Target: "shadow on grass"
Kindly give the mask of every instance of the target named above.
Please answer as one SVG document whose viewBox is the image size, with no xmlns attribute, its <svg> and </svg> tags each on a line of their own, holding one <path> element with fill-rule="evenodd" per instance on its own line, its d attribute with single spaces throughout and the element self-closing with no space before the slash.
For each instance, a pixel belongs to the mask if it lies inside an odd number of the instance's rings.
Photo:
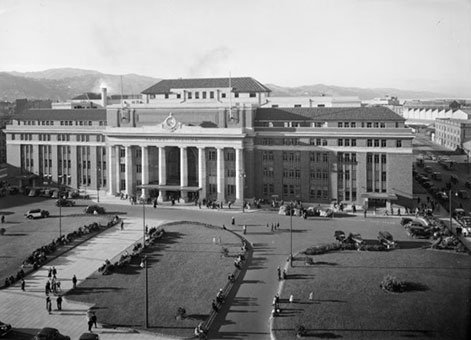
<svg viewBox="0 0 471 340">
<path fill-rule="evenodd" d="M 336 266 L 339 264 L 335 262 L 318 261 L 314 261 L 312 265 L 310 266 L 321 265 Z"/>
<path fill-rule="evenodd" d="M 199 320 L 203 321 L 206 320 L 209 315 L 207 314 L 191 314 L 186 317 L 189 319 Z"/>
<path fill-rule="evenodd" d="M 14 214 L 14 212 L 8 211 L 0 211 L 0 215 L 10 215 Z"/>
<path fill-rule="evenodd" d="M 25 236 L 29 234 L 21 233 L 7 233 L 2 236 Z"/>
<path fill-rule="evenodd" d="M 342 338 L 342 336 L 331 332 L 315 333 L 309 331 L 303 336 L 305 337 L 325 339 L 331 339 Z"/>
<path fill-rule="evenodd" d="M 425 248 L 429 248 L 431 244 L 431 242 L 427 241 L 419 242 L 421 241 L 397 241 L 398 248 L 401 249 L 406 249 Z"/>
<path fill-rule="evenodd" d="M 421 283 L 416 282 L 412 282 L 406 281 L 404 284 L 404 292 L 419 291 L 428 291 L 429 289 L 430 288 L 426 285 Z"/>
<path fill-rule="evenodd" d="M 125 289 L 121 287 L 77 287 L 79 288 L 73 289 L 65 294 L 68 298 L 73 298 L 74 296 L 85 295 L 92 293 L 102 293 L 112 291 L 119 291 Z"/>
<path fill-rule="evenodd" d="M 251 270 L 262 269 L 267 268 L 265 267 L 267 266 L 263 265 L 266 261 L 266 257 L 258 256 L 260 257 L 253 257 L 252 260 L 247 268 L 247 270 Z"/>
<path fill-rule="evenodd" d="M 287 280 L 299 280 L 311 278 L 315 277 L 315 275 L 303 274 L 289 274 L 286 279 Z"/>
</svg>

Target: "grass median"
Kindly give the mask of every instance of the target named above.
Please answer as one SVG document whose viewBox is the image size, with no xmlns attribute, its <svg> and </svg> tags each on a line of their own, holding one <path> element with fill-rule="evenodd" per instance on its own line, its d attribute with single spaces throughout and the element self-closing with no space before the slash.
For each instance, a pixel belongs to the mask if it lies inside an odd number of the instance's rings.
<svg viewBox="0 0 471 340">
<path fill-rule="evenodd" d="M 185 337 L 192 336 L 196 325 L 207 318 L 211 310 L 211 302 L 216 296 L 219 289 L 224 287 L 227 282 L 227 277 L 234 269 L 233 263 L 236 255 L 240 252 L 241 242 L 237 236 L 223 229 L 185 223 L 181 224 L 166 226 L 164 236 L 146 249 L 142 255 L 147 255 L 148 264 L 149 330 L 159 333 Z M 111 327 L 141 328 L 144 324 L 145 306 L 145 270 L 140 267 L 141 257 L 136 257 L 125 267 L 110 275 L 95 273 L 67 295 L 68 299 L 94 304 L 99 322 Z M 179 307 L 185 308 L 188 317 L 181 320 L 175 318 Z M 229 256 L 223 256 L 222 247 L 229 249 Z"/>
</svg>

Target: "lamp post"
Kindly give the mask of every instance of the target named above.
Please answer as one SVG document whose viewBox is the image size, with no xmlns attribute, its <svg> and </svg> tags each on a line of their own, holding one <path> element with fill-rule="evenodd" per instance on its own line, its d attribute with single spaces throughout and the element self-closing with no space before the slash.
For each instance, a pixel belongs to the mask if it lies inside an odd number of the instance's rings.
<svg viewBox="0 0 471 340">
<path fill-rule="evenodd" d="M 142 203 L 142 207 L 143 223 L 143 248 L 145 248 L 146 229 L 145 216 L 145 200 L 143 199 L 141 199 Z"/>
<path fill-rule="evenodd" d="M 292 219 L 294 207 L 293 209 L 293 204 L 291 201 L 290 206 L 290 256 L 289 258 L 291 268 L 292 266 L 293 251 L 292 249 L 293 247 L 292 242 L 293 244 L 292 229 Z"/>
<path fill-rule="evenodd" d="M 148 273 L 147 256 L 144 256 L 142 259 L 140 266 L 145 269 L 145 315 L 145 328 L 148 328 L 149 326 L 148 315 Z"/>
<path fill-rule="evenodd" d="M 245 178 L 246 176 L 245 171 L 242 170 L 239 176 L 240 176 L 241 182 L 242 182 L 241 185 L 243 189 L 242 192 L 245 193 Z M 246 212 L 245 211 L 245 203 L 244 196 L 243 194 L 241 198 L 242 200 L 242 213 Z"/>
</svg>

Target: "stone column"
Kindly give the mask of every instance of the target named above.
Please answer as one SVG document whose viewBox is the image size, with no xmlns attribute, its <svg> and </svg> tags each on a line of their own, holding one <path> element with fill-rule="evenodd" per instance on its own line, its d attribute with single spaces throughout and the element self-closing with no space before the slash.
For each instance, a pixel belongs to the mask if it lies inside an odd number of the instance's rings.
<svg viewBox="0 0 471 340">
<path fill-rule="evenodd" d="M 198 184 L 200 188 L 201 186 L 201 190 L 199 193 L 199 197 L 200 201 L 207 198 L 206 197 L 207 188 L 206 171 L 206 165 L 205 148 L 203 147 L 199 147 L 198 150 Z"/>
<path fill-rule="evenodd" d="M 235 169 L 236 171 L 235 176 L 236 176 L 235 180 L 236 186 L 236 203 L 243 203 L 244 198 L 244 194 L 245 172 L 243 158 L 243 149 L 239 148 L 235 148 Z"/>
<path fill-rule="evenodd" d="M 116 175 L 115 177 L 116 171 L 116 167 L 114 163 L 113 162 L 113 155 L 115 154 L 116 148 L 113 146 L 109 146 L 107 149 L 108 155 L 108 159 L 107 163 L 108 169 L 108 182 L 107 180 L 108 188 L 108 192 L 111 196 L 112 195 L 116 194 L 117 190 L 116 181 Z M 117 162 L 119 163 L 118 157 L 114 156 Z"/>
<path fill-rule="evenodd" d="M 148 151 L 148 147 L 146 146 L 141 146 L 141 184 L 144 185 L 149 184 L 149 166 Z M 143 188 L 141 191 L 141 198 L 146 199 L 148 196 L 148 190 Z"/>
<path fill-rule="evenodd" d="M 217 200 L 221 202 L 225 202 L 225 186 L 224 159 L 224 148 L 217 148 Z"/>
<path fill-rule="evenodd" d="M 121 191 L 121 171 L 120 162 L 121 164 L 120 146 L 116 145 L 118 146 L 115 146 L 115 164 L 114 164 L 116 172 L 115 183 L 116 188 L 116 192 L 120 193 Z"/>
<path fill-rule="evenodd" d="M 188 168 L 187 151 L 187 147 L 180 147 L 180 187 L 184 187 L 188 186 Z M 181 199 L 185 202 L 189 201 L 188 200 L 188 192 L 182 190 L 181 193 Z"/>
<path fill-rule="evenodd" d="M 77 157 L 77 145 L 72 145 L 71 148 L 70 161 L 71 159 L 71 167 L 70 171 L 71 177 L 71 182 L 70 186 L 73 188 L 78 189 L 81 178 L 79 178 L 79 165 L 81 168 L 81 164 L 78 164 Z"/>
<path fill-rule="evenodd" d="M 159 185 L 166 185 L 166 152 L 165 147 L 159 147 L 159 159 L 158 164 L 159 162 L 159 168 L 158 172 L 159 176 Z M 158 202 L 162 202 L 165 200 L 166 192 L 165 190 L 160 189 L 159 192 Z"/>
<path fill-rule="evenodd" d="M 134 195 L 133 194 L 133 167 L 132 150 L 132 146 L 126 146 L 125 149 L 125 171 L 126 189 L 126 193 L 130 196 Z"/>
</svg>

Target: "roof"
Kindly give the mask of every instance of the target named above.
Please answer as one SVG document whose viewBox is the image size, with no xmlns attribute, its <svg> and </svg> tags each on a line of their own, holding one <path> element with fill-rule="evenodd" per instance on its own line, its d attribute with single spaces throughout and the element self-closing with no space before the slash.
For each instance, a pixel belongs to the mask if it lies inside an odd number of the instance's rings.
<svg viewBox="0 0 471 340">
<path fill-rule="evenodd" d="M 88 92 L 77 96 L 71 99 L 74 100 L 101 100 L 101 95 L 100 93 L 96 93 Z"/>
<path fill-rule="evenodd" d="M 101 121 L 106 120 L 106 109 L 30 109 L 20 114 L 12 116 L 12 119 L 17 120 L 82 120 Z"/>
<path fill-rule="evenodd" d="M 256 110 L 255 121 L 295 120 L 293 121 L 299 120 L 303 121 L 308 120 L 331 121 L 347 121 L 351 120 L 360 121 L 404 121 L 404 118 L 388 108 L 384 107 L 362 107 L 340 108 L 312 108 L 303 107 L 299 108 L 260 108 Z"/>
<path fill-rule="evenodd" d="M 210 88 L 229 88 L 229 81 L 234 92 L 271 92 L 270 89 L 256 80 L 250 77 L 239 77 L 237 78 L 206 78 L 184 79 L 164 79 L 152 86 L 142 92 L 144 94 L 163 94 L 170 93 L 172 89 Z"/>
</svg>

